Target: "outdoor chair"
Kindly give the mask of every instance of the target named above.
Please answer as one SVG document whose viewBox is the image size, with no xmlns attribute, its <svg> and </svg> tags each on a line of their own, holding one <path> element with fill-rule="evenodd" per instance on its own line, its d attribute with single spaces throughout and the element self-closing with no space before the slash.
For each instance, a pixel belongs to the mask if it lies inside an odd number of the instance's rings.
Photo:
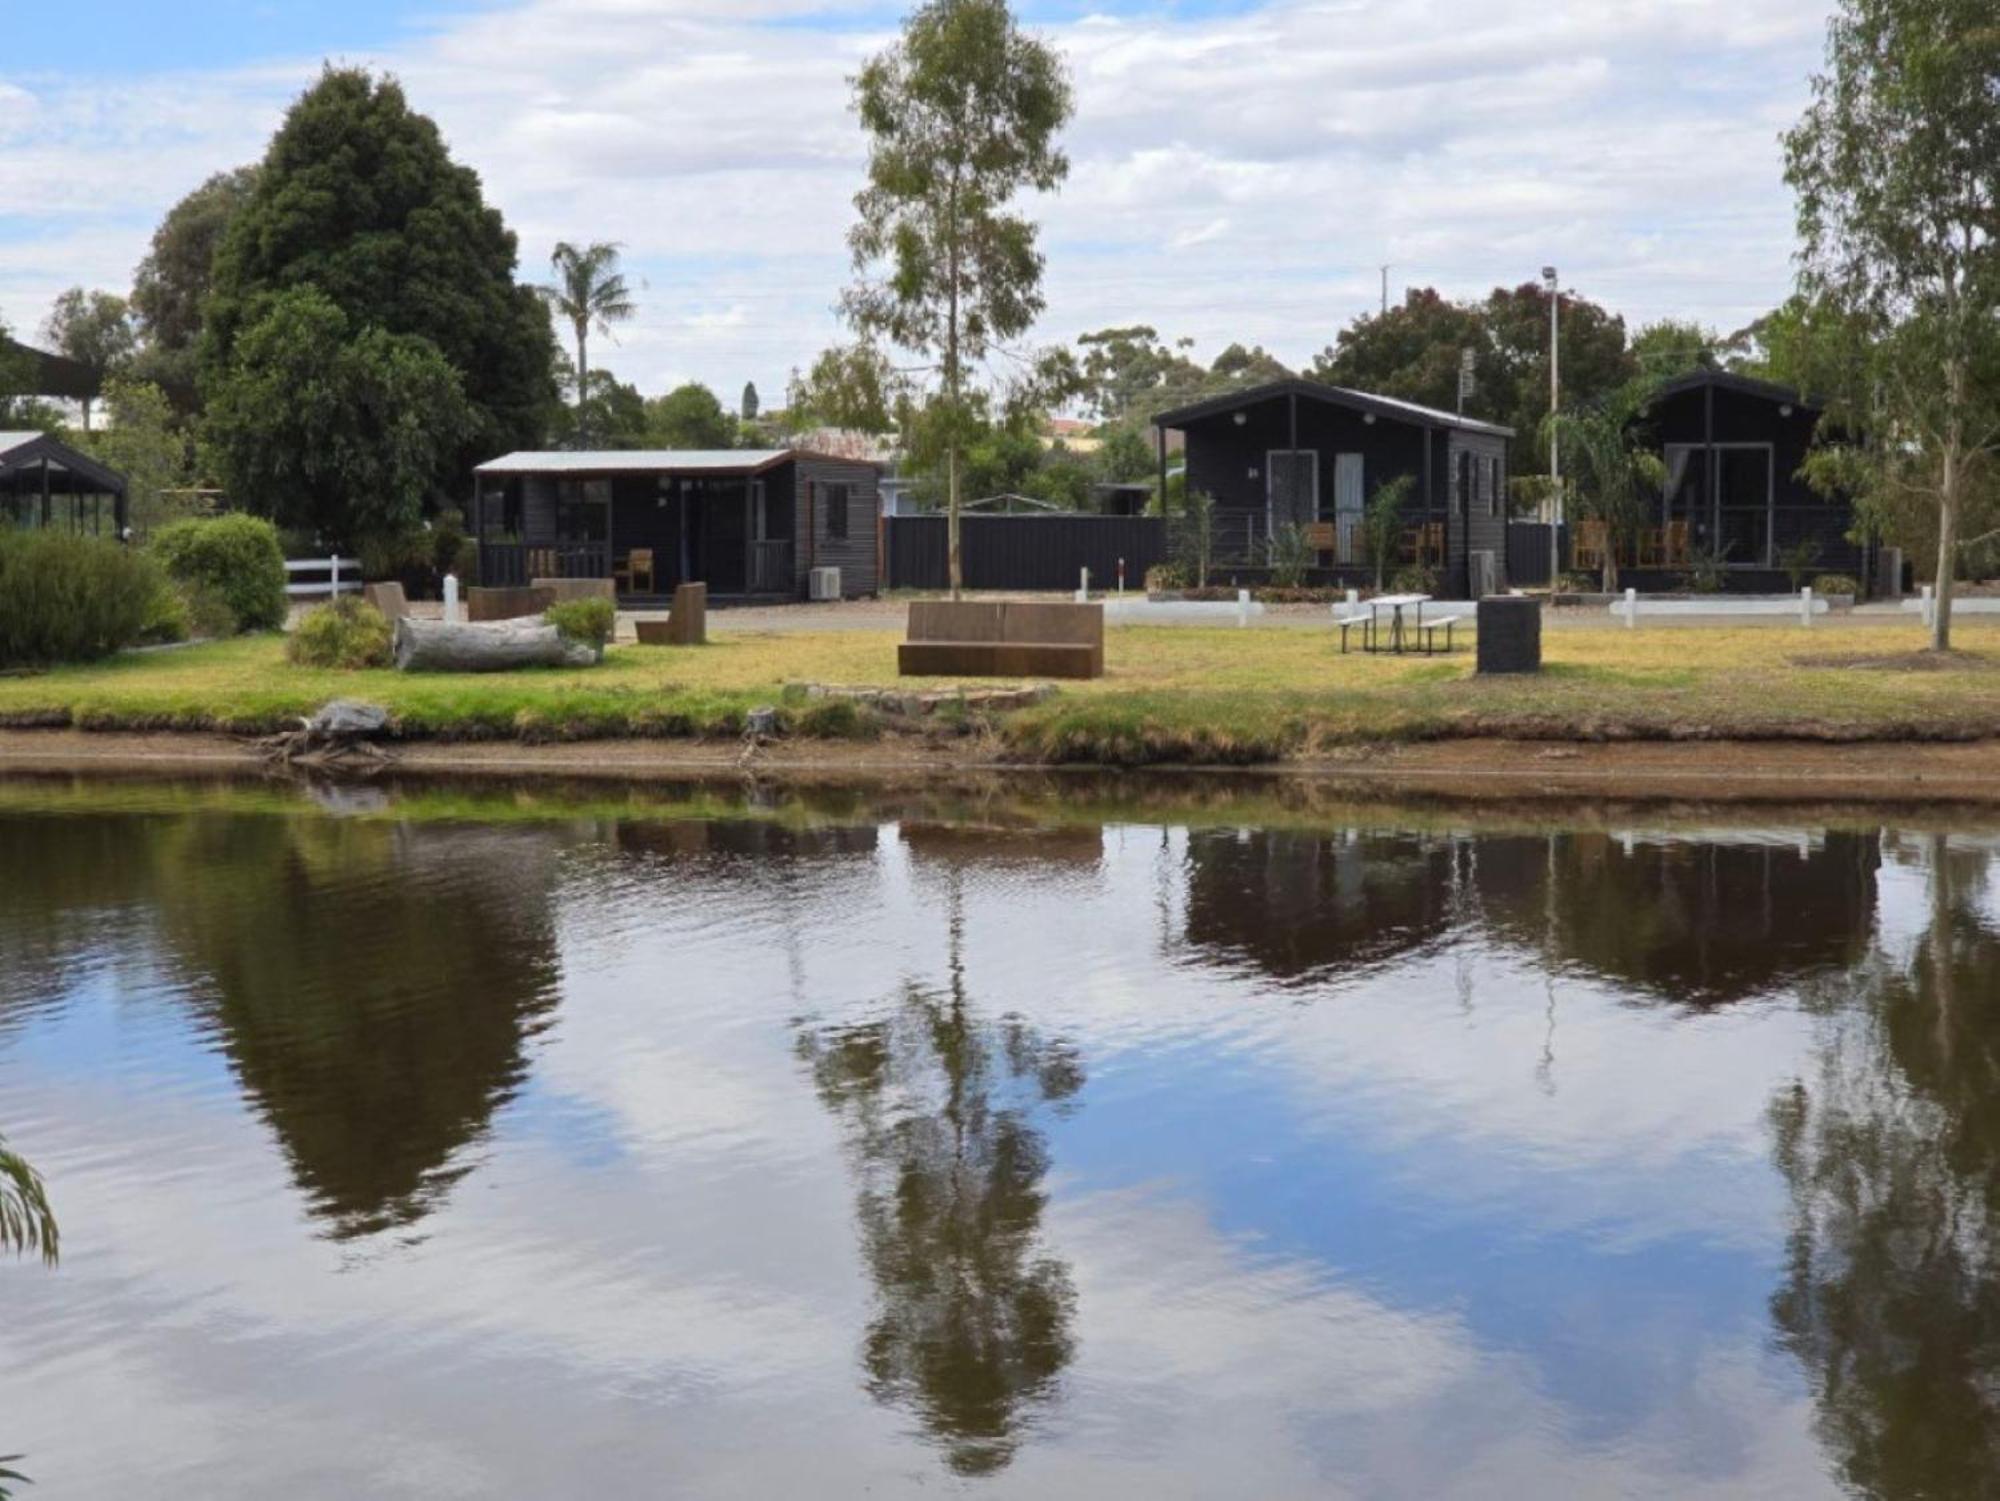
<svg viewBox="0 0 2000 1501">
<path fill-rule="evenodd" d="M 1669 523 L 1663 530 L 1661 565 L 1667 567 L 1684 567 L 1690 562 L 1690 523 L 1684 520 Z"/>
<path fill-rule="evenodd" d="M 1573 557 L 1573 567 L 1579 571 L 1604 568 L 1610 549 L 1609 527 L 1603 520 L 1586 520 L 1579 524 Z"/>
<path fill-rule="evenodd" d="M 634 548 L 628 553 L 624 566 L 614 570 L 614 579 L 626 593 L 657 593 L 654 553 L 651 548 Z M 644 582 L 644 588 L 639 587 L 641 578 Z"/>
</svg>

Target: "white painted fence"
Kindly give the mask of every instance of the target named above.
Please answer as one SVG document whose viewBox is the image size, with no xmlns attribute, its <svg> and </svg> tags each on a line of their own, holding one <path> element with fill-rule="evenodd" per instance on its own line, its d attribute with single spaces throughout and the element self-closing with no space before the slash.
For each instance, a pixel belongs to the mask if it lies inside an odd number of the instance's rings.
<svg viewBox="0 0 2000 1501">
<path fill-rule="evenodd" d="M 288 576 L 287 595 L 293 598 L 336 597 L 343 593 L 359 593 L 363 583 L 361 565 L 358 559 L 341 557 L 336 554 L 327 558 L 288 560 L 284 565 Z M 289 581 L 301 575 L 325 575 L 321 579 L 299 582 Z"/>
<path fill-rule="evenodd" d="M 1953 614 L 1989 615 L 2000 614 L 2000 598 L 1986 597 L 1955 597 L 1952 603 Z M 1906 612 L 1919 613 L 1925 626 L 1935 624 L 1936 604 L 1934 585 L 1922 586 L 1920 598 L 1903 600 L 1902 609 Z"/>
<path fill-rule="evenodd" d="M 1251 619 L 1263 615 L 1267 607 L 1251 599 L 1249 590 L 1239 590 L 1236 601 L 1196 601 L 1152 600 L 1142 595 L 1112 595 L 1101 600 L 1106 622 L 1128 624 L 1194 623 L 1212 625 L 1233 622 L 1240 628 L 1247 627 Z"/>
<path fill-rule="evenodd" d="M 1805 587 L 1797 596 L 1715 596 L 1697 599 L 1647 597 L 1630 588 L 1609 606 L 1610 614 L 1623 620 L 1627 629 L 1636 629 L 1641 616 L 1727 619 L 1731 618 L 1790 617 L 1809 628 L 1817 616 L 1829 613 L 1829 601 Z"/>
</svg>

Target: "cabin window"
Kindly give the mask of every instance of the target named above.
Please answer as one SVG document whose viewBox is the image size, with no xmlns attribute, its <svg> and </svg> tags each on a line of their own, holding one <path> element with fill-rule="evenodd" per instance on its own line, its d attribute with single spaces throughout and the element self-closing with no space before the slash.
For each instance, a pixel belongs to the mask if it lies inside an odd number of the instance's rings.
<svg viewBox="0 0 2000 1501">
<path fill-rule="evenodd" d="M 823 506 L 826 519 L 826 534 L 829 539 L 843 540 L 849 538 L 849 510 L 852 486 L 845 483 L 828 483 L 820 487 L 823 498 Z"/>
<path fill-rule="evenodd" d="M 608 479 L 561 479 L 557 485 L 557 516 L 558 540 L 598 542 L 608 540 L 608 533 L 612 482 Z"/>
</svg>

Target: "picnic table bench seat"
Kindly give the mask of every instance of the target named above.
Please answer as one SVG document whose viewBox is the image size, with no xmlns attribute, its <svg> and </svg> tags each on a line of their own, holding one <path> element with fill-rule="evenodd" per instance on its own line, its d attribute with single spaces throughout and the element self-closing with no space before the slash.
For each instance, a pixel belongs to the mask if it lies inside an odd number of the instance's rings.
<svg viewBox="0 0 2000 1501">
<path fill-rule="evenodd" d="M 907 640 L 898 647 L 899 669 L 902 676 L 952 676 L 1094 678 L 1104 675 L 1103 610 L 1101 605 L 1018 601 L 920 601 L 910 604 Z"/>
</svg>

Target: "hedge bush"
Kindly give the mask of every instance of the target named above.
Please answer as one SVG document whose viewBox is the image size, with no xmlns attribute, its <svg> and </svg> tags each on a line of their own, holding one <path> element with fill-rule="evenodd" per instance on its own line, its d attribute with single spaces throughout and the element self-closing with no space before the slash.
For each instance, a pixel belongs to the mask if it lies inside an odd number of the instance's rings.
<svg viewBox="0 0 2000 1501">
<path fill-rule="evenodd" d="M 1851 596 L 1859 600 L 1863 594 L 1859 581 L 1850 575 L 1826 574 L 1816 578 L 1811 586 L 1816 596 Z"/>
<path fill-rule="evenodd" d="M 152 560 L 122 543 L 55 532 L 0 530 L 0 666 L 36 666 L 95 660 L 140 641 L 153 617 L 165 583 Z"/>
<path fill-rule="evenodd" d="M 551 606 L 544 612 L 544 618 L 569 640 L 601 649 L 610 641 L 615 626 L 616 614 L 614 603 L 598 596 L 561 602 Z"/>
<path fill-rule="evenodd" d="M 286 642 L 286 658 L 296 665 L 351 670 L 385 667 L 392 663 L 392 625 L 378 609 L 355 596 L 345 596 L 305 613 Z"/>
<path fill-rule="evenodd" d="M 227 515 L 222 517 L 179 521 L 159 530 L 150 545 L 172 579 L 187 590 L 209 593 L 227 607 L 239 630 L 281 629 L 288 615 L 285 558 L 276 530 L 268 521 L 245 515 Z"/>
</svg>

